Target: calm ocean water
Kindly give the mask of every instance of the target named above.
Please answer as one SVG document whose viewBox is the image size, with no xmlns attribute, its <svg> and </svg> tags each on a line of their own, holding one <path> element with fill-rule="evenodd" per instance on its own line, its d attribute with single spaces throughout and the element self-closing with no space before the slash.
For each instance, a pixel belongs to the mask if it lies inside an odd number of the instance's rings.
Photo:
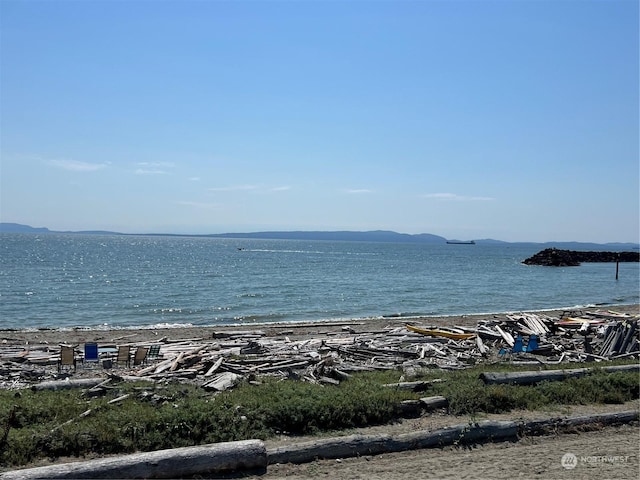
<svg viewBox="0 0 640 480">
<path fill-rule="evenodd" d="M 171 325 L 205 325 L 365 318 L 385 316 L 432 316 L 563 308 L 590 305 L 640 304 L 640 275 L 638 263 L 621 263 L 619 280 L 615 281 L 615 264 L 587 264 L 570 268 L 528 267 L 520 262 L 540 250 L 540 245 L 435 245 L 279 240 L 245 240 L 184 237 L 35 234 L 0 234 L 0 327 L 5 328 L 117 328 Z"/>
</svg>

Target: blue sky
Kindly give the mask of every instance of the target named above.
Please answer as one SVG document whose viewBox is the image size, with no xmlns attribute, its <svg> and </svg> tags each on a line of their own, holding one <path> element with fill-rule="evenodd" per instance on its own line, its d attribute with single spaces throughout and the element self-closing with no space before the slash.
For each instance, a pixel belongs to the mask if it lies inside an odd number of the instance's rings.
<svg viewBox="0 0 640 480">
<path fill-rule="evenodd" d="M 211 233 L 274 230 L 392 230 L 408 233 L 431 233 L 458 239 L 495 238 L 510 241 L 640 241 L 638 1 L 179 1 L 0 1 L 1 42 L 0 49 L 0 220 L 60 230 L 105 229 L 126 232 Z"/>
</svg>

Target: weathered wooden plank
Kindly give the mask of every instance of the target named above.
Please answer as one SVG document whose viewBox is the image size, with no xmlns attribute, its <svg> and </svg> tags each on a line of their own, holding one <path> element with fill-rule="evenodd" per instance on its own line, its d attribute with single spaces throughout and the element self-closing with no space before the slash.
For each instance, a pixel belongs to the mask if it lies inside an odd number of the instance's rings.
<svg viewBox="0 0 640 480">
<path fill-rule="evenodd" d="M 289 362 L 276 364 L 260 368 L 259 369 L 260 372 L 272 372 L 280 370 L 294 369 L 298 369 L 307 367 L 311 363 L 307 361 L 295 361 L 293 362 Z"/>
<path fill-rule="evenodd" d="M 222 364 L 224 360 L 224 357 L 220 356 L 215 362 L 207 371 L 204 375 L 205 377 L 209 377 L 213 375 L 218 369 Z"/>
<path fill-rule="evenodd" d="M 169 369 L 169 371 L 173 372 L 174 371 L 178 368 L 178 366 L 184 357 L 185 356 L 185 352 L 181 352 L 176 358 L 171 365 Z"/>
</svg>

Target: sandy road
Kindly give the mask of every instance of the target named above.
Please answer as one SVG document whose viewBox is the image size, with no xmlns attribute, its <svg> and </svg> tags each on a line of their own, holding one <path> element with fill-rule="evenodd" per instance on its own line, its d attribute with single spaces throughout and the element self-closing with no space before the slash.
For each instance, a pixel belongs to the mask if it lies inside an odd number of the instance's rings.
<svg viewBox="0 0 640 480">
<path fill-rule="evenodd" d="M 514 443 L 508 442 L 481 445 L 470 448 L 451 447 L 442 449 L 419 450 L 365 457 L 336 460 L 323 460 L 301 465 L 271 465 L 265 474 L 249 478 L 259 478 L 265 480 L 284 478 L 294 479 L 327 478 L 333 479 L 392 480 L 438 479 L 445 480 L 474 479 L 500 480 L 527 479 L 589 480 L 602 479 L 640 479 L 639 449 L 640 433 L 637 426 L 607 427 L 599 431 L 526 438 Z M 576 459 L 574 468 L 564 467 L 561 460 L 565 454 L 574 454 Z"/>
</svg>

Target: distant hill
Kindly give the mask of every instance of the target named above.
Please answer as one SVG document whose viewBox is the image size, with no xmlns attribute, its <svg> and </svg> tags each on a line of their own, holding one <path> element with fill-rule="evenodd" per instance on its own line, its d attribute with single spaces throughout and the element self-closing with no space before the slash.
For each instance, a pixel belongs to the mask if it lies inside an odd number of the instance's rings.
<svg viewBox="0 0 640 480">
<path fill-rule="evenodd" d="M 0 232 L 5 233 L 53 233 L 47 228 L 42 227 L 36 228 L 30 226 L 14 223 L 0 223 Z"/>
<path fill-rule="evenodd" d="M 280 239 L 309 240 L 352 241 L 391 242 L 418 243 L 444 243 L 446 239 L 440 236 L 429 234 L 417 234 L 413 235 L 380 230 L 363 232 L 353 231 L 275 231 L 244 233 L 202 234 L 198 235 L 162 234 L 147 234 L 157 236 L 163 235 L 170 236 L 202 237 L 213 238 Z M 0 232 L 7 233 L 57 233 L 80 234 L 111 235 L 128 235 L 123 233 L 108 231 L 53 231 L 46 228 L 34 228 L 27 225 L 12 223 L 0 223 Z"/>
<path fill-rule="evenodd" d="M 415 234 L 417 235 L 404 234 L 391 231 L 382 231 L 367 231 L 363 232 L 351 231 L 315 231 L 269 232 L 241 233 L 230 233 L 206 235 L 207 237 L 226 238 L 279 239 L 314 240 L 343 241 L 360 241 L 383 242 L 416 243 L 444 243 L 446 239 L 440 236 L 429 234 Z"/>
<path fill-rule="evenodd" d="M 544 242 L 509 242 L 492 239 L 482 239 L 480 240 L 475 240 L 476 244 L 481 245 L 532 245 L 553 248 L 558 248 L 574 250 L 583 250 L 607 248 L 615 251 L 627 249 L 638 249 L 640 245 L 636 243 L 626 242 L 628 243 L 618 242 L 614 242 L 601 244 L 589 242 L 566 241 Z"/>
<path fill-rule="evenodd" d="M 447 238 L 440 236 L 426 233 L 418 234 L 407 234 L 384 230 L 366 231 L 272 231 L 245 233 L 202 234 L 198 235 L 180 234 L 127 234 L 110 231 L 54 231 L 44 227 L 37 228 L 15 223 L 0 223 L 0 233 L 36 233 L 40 234 L 53 233 L 81 234 L 90 235 L 143 235 L 189 237 L 222 238 L 251 239 L 271 239 L 345 241 L 360 241 L 397 243 L 446 244 Z M 508 242 L 492 239 L 475 239 L 475 245 L 539 245 L 576 250 L 606 248 L 614 250 L 633 249 L 638 249 L 640 245 L 633 243 L 614 243 L 600 244 L 581 242 Z"/>
</svg>

